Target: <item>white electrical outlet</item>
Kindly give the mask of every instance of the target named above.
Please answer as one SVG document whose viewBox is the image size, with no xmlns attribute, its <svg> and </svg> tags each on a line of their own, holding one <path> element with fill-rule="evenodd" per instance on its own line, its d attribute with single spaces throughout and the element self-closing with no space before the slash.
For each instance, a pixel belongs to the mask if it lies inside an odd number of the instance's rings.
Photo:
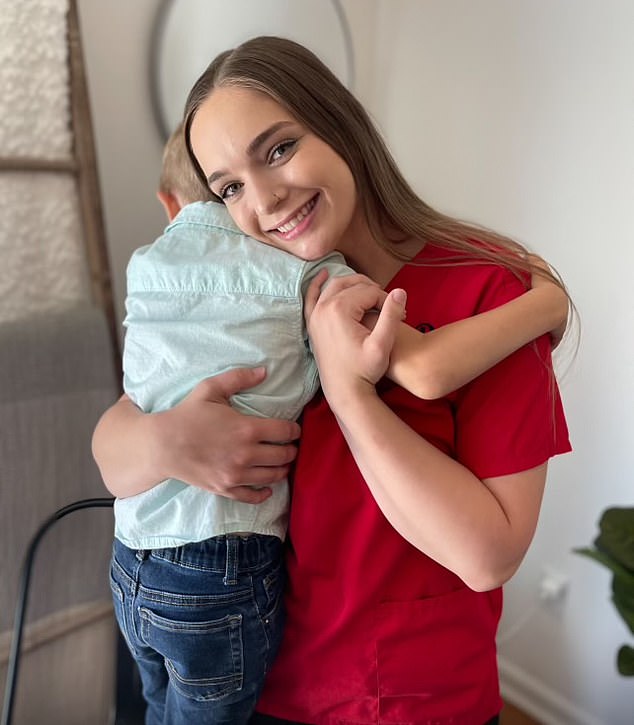
<svg viewBox="0 0 634 725">
<path fill-rule="evenodd" d="M 569 583 L 568 577 L 560 572 L 552 569 L 544 569 L 542 575 L 539 585 L 539 597 L 542 602 L 557 602 L 563 599 L 568 589 Z"/>
</svg>

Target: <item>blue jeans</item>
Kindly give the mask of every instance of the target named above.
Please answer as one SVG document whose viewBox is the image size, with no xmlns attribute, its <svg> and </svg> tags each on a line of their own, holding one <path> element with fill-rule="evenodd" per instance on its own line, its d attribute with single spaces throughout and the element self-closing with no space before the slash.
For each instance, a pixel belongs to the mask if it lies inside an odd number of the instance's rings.
<svg viewBox="0 0 634 725">
<path fill-rule="evenodd" d="M 146 704 L 146 725 L 200 725 L 215 724 L 240 725 L 248 722 L 257 702 L 265 676 L 280 645 L 283 625 L 282 599 L 285 580 L 281 540 L 274 536 L 232 534 L 174 548 L 134 551 L 115 539 L 110 580 L 117 622 L 139 668 Z"/>
</svg>

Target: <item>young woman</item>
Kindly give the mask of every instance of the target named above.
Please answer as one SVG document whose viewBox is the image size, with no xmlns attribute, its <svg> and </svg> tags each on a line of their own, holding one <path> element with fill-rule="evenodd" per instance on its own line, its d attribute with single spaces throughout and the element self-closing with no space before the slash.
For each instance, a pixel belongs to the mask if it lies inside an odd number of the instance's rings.
<svg viewBox="0 0 634 725">
<path fill-rule="evenodd" d="M 381 288 L 407 291 L 407 323 L 421 330 L 433 330 L 509 302 L 526 291 L 531 273 L 555 279 L 531 260 L 521 246 L 497 234 L 458 222 L 431 209 L 409 188 L 361 105 L 310 52 L 289 40 L 259 37 L 219 56 L 194 86 L 186 107 L 186 133 L 192 159 L 203 183 L 224 203 L 240 229 L 254 238 L 310 260 L 336 249 L 362 275 L 332 280 L 320 295 L 320 277 L 311 285 L 305 311 L 324 391 L 304 411 L 301 443 L 296 463 L 289 533 L 287 623 L 282 648 L 268 677 L 254 722 L 289 722 L 331 725 L 383 723 L 476 725 L 495 721 L 500 707 L 494 636 L 501 611 L 501 586 L 520 565 L 536 527 L 549 457 L 570 450 L 564 417 L 550 362 L 550 341 L 546 336 L 519 350 L 451 395 L 424 401 L 382 378 L 389 364 L 390 345 L 371 335 L 361 321 L 375 305 Z M 167 412 L 143 417 L 125 398 L 106 413 L 95 432 L 94 451 L 108 487 L 119 497 L 139 492 L 170 476 L 221 494 L 255 503 L 267 496 L 266 486 L 283 477 L 295 454 L 288 442 L 299 434 L 291 422 L 246 419 L 227 405 L 230 395 L 259 381 L 262 371 L 232 371 L 200 385 L 182 404 Z M 242 486 L 245 481 L 261 483 L 264 491 Z"/>
</svg>

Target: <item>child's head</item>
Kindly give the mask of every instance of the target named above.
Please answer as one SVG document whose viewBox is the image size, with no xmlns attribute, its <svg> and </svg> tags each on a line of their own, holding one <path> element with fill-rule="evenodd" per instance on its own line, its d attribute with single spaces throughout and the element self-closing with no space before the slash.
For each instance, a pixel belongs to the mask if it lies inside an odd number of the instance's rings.
<svg viewBox="0 0 634 725">
<path fill-rule="evenodd" d="M 207 201 L 215 199 L 210 191 L 202 185 L 193 167 L 187 152 L 183 130 L 183 124 L 181 122 L 168 139 L 164 149 L 159 185 L 157 196 L 164 208 L 169 220 L 173 219 L 183 206 L 196 201 Z"/>
</svg>

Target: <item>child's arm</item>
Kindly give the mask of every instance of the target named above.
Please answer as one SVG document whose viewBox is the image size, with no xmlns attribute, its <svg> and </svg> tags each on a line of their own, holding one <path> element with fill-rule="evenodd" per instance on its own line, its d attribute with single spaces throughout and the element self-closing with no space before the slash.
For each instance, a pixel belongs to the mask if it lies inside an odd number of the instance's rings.
<svg viewBox="0 0 634 725">
<path fill-rule="evenodd" d="M 529 342 L 548 332 L 555 331 L 554 338 L 560 338 L 568 316 L 568 298 L 561 288 L 534 275 L 532 289 L 498 308 L 446 325 L 424 335 L 406 324 L 401 324 L 391 356 L 387 376 L 420 398 L 427 399 L 439 398 L 466 384 Z"/>
</svg>

